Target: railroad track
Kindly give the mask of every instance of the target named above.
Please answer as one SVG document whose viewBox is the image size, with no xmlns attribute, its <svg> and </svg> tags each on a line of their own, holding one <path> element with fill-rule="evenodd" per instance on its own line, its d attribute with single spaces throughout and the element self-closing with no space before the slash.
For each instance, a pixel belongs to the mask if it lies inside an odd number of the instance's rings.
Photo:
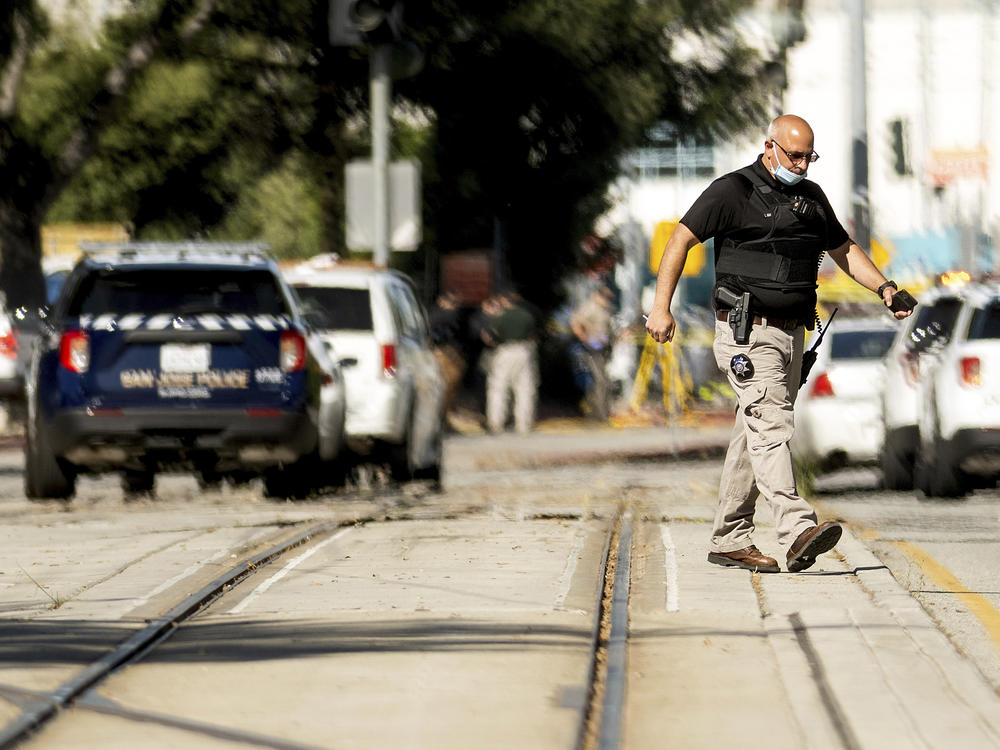
<svg viewBox="0 0 1000 750">
<path fill-rule="evenodd" d="M 59 713 L 111 674 L 136 662 L 172 635 L 174 631 L 260 569 L 292 550 L 323 538 L 351 522 L 318 524 L 283 542 L 240 562 L 196 592 L 185 598 L 131 637 L 101 657 L 53 691 L 43 694 L 6 690 L 6 694 L 27 705 L 18 717 L 0 729 L 0 748 L 14 747 L 57 717 Z"/>
<path fill-rule="evenodd" d="M 0 686 L 0 696 L 21 712 L 0 729 L 0 749 L 54 736 L 64 738 L 94 712 L 117 716 L 144 729 L 153 724 L 187 733 L 193 746 L 199 738 L 286 750 L 337 746 L 341 728 L 354 746 L 476 747 L 483 726 L 515 725 L 505 737 L 531 738 L 535 746 L 611 750 L 627 740 L 631 747 L 701 747 L 753 720 L 788 732 L 773 738 L 781 747 L 886 748 L 886 731 L 914 741 L 891 746 L 944 747 L 953 733 L 961 747 L 1000 747 L 1000 709 L 995 694 L 864 546 L 850 534 L 812 573 L 763 576 L 704 564 L 705 519 L 665 515 L 638 492 L 602 498 L 599 505 L 554 503 L 550 482 L 541 503 L 517 506 L 524 490 L 494 491 L 489 504 L 382 508 L 365 519 L 313 523 L 257 554 L 248 554 L 198 590 L 157 611 L 165 612 L 51 690 L 35 691 Z M 251 674 L 260 679 L 218 713 L 199 712 L 174 696 L 138 695 L 161 678 L 189 678 L 220 666 L 214 686 Z M 270 710 L 275 691 L 330 691 L 332 718 L 296 735 L 304 711 L 290 717 L 275 707 L 273 721 L 250 721 L 231 704 L 256 694 L 250 713 Z M 767 686 L 726 711 L 741 713 L 741 721 L 720 722 L 715 708 L 718 685 L 736 669 Z M 267 613 L 285 613 L 274 599 L 310 596 L 319 575 L 351 580 L 350 587 L 329 589 L 312 609 L 295 609 L 281 626 L 268 629 Z M 385 724 L 397 721 L 404 731 L 422 718 L 413 708 L 432 713 L 433 734 L 394 743 Z M 336 596 L 379 588 L 386 593 L 360 602 L 357 615 L 330 612 Z M 386 567 L 384 585 L 357 558 L 370 555 Z M 433 743 L 427 736 L 446 737 L 461 720 L 464 744 Z M 448 601 L 426 615 L 418 605 L 420 593 Z M 372 710 L 371 701 L 392 680 L 403 686 Z M 326 658 L 326 670 L 303 689 L 298 674 L 321 669 Z M 301 631 L 302 612 L 317 612 L 312 632 Z M 294 677 L 272 687 L 265 682 L 274 672 Z M 424 691 L 426 698 L 406 703 L 407 691 Z M 312 558 L 313 579 L 297 564 Z M 523 545 L 547 557 L 512 552 Z M 359 704 L 368 710 L 355 718 L 347 712 Z M 228 649 L 221 657 L 210 652 L 219 643 Z M 440 575 L 419 566 L 437 563 Z M 471 556 L 479 567 L 466 576 Z M 534 729 L 550 730 L 544 742 Z M 196 682 L 191 697 L 202 699 Z"/>
<path fill-rule="evenodd" d="M 315 747 L 240 729 L 198 722 L 175 716 L 133 710 L 103 699 L 94 689 L 111 676 L 129 668 L 148 656 L 210 606 L 238 591 L 243 596 L 249 580 L 285 562 L 276 579 L 298 562 L 353 528 L 410 518 L 404 510 L 368 519 L 317 523 L 261 552 L 245 557 L 206 585 L 177 602 L 166 611 L 54 689 L 43 692 L 0 686 L 0 696 L 21 707 L 19 715 L 0 729 L 0 749 L 13 748 L 27 742 L 71 707 L 159 724 L 195 734 L 260 747 L 297 749 Z M 632 518 L 630 512 L 621 512 L 608 520 L 605 544 L 589 642 L 587 700 L 580 712 L 575 747 L 581 750 L 610 750 L 619 746 L 625 690 L 625 671 L 630 553 L 632 538 Z M 266 590 L 271 580 L 244 598 L 250 599 Z M 543 520 L 566 521 L 566 517 L 538 517 Z M 456 518 L 454 509 L 446 514 L 448 519 Z"/>
</svg>

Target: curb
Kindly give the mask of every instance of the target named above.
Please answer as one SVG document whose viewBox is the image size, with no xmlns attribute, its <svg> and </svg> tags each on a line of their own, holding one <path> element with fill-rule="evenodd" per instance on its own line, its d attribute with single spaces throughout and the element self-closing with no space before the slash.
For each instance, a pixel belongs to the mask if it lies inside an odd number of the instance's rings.
<svg viewBox="0 0 1000 750">
<path fill-rule="evenodd" d="M 0 450 L 4 450 L 23 449 L 24 445 L 24 438 L 23 434 L 4 434 L 0 436 Z"/>
<path fill-rule="evenodd" d="M 546 455 L 542 452 L 528 453 L 513 453 L 500 450 L 489 452 L 480 452 L 465 461 L 467 466 L 478 470 L 523 469 L 568 466 L 610 462 L 633 463 L 678 460 L 697 460 L 722 457 L 725 453 L 726 447 L 716 443 L 707 442 L 700 444 L 692 444 L 672 449 L 653 448 L 616 451 L 598 450 Z"/>
</svg>

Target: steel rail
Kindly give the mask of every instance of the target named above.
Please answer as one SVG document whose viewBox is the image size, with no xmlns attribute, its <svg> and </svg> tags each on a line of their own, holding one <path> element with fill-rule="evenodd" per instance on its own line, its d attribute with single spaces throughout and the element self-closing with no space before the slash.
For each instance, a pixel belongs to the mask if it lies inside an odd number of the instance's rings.
<svg viewBox="0 0 1000 750">
<path fill-rule="evenodd" d="M 632 510 L 625 510 L 616 515 L 609 528 L 600 569 L 600 584 L 595 603 L 588 673 L 588 695 L 575 746 L 579 750 L 612 750 L 619 747 L 627 676 L 626 670 L 630 566 L 632 535 Z M 609 569 L 614 559 L 614 570 Z"/>
<path fill-rule="evenodd" d="M 154 620 L 113 649 L 41 699 L 37 698 L 13 720 L 0 728 L 0 750 L 12 748 L 53 718 L 75 699 L 113 672 L 140 658 L 174 632 L 179 624 L 189 619 L 257 571 L 290 550 L 345 526 L 357 525 L 358 520 L 338 522 L 327 522 L 315 525 L 297 535 L 237 564 Z"/>
<path fill-rule="evenodd" d="M 593 609 L 594 617 L 589 641 L 590 645 L 589 658 L 587 669 L 587 692 L 574 748 L 578 750 L 586 750 L 590 734 L 589 729 L 595 709 L 599 682 L 601 677 L 601 666 L 599 658 L 602 649 L 601 628 L 605 604 L 605 590 L 608 584 L 607 580 L 608 566 L 613 542 L 618 524 L 617 516 L 609 526 L 601 560 L 599 582 Z"/>
<path fill-rule="evenodd" d="M 627 676 L 628 603 L 629 599 L 632 532 L 632 512 L 627 510 L 623 517 L 619 538 L 610 616 L 611 628 L 607 646 L 606 673 L 598 743 L 599 750 L 615 750 L 620 744 Z"/>
</svg>

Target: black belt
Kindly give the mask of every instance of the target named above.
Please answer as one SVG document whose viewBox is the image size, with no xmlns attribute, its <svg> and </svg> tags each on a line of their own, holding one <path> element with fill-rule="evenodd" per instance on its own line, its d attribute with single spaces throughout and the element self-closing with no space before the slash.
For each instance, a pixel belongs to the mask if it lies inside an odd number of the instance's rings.
<svg viewBox="0 0 1000 750">
<path fill-rule="evenodd" d="M 785 319 L 768 316 L 764 316 L 754 315 L 752 324 L 776 327 L 788 331 L 793 330 L 801 325 L 805 325 L 803 321 L 799 319 Z M 719 310 L 717 313 L 717 319 L 724 322 L 728 321 L 729 310 Z"/>
</svg>

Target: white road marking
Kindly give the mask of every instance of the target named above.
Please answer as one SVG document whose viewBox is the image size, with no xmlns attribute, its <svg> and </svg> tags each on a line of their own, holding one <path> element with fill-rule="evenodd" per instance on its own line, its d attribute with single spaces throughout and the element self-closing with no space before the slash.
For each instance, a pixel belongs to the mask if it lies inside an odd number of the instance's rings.
<svg viewBox="0 0 1000 750">
<path fill-rule="evenodd" d="M 133 599 L 129 602 L 127 612 L 144 604 L 150 599 L 169 588 L 181 580 L 193 574 L 206 565 L 230 553 L 230 548 L 224 548 L 209 557 L 194 563 L 180 573 L 163 582 L 142 596 Z M 247 544 L 268 533 L 269 529 L 263 529 L 250 537 L 243 543 Z"/>
<path fill-rule="evenodd" d="M 299 564 L 329 544 L 338 539 L 353 529 L 353 526 L 342 529 L 328 539 L 307 550 L 303 553 L 290 561 L 279 571 L 262 583 L 238 604 L 228 611 L 229 614 L 237 614 L 241 612 L 266 591 L 275 583 L 285 576 Z"/>
<path fill-rule="evenodd" d="M 661 535 L 664 546 L 666 590 L 666 610 L 670 612 L 679 611 L 678 570 L 676 558 L 676 548 L 667 525 L 661 524 Z"/>
<path fill-rule="evenodd" d="M 565 611 L 565 600 L 568 594 L 577 565 L 579 556 L 582 550 L 585 539 L 585 531 L 584 524 L 582 520 L 577 526 L 573 543 L 565 566 L 558 583 L 557 594 L 553 608 L 558 611 Z"/>
</svg>

